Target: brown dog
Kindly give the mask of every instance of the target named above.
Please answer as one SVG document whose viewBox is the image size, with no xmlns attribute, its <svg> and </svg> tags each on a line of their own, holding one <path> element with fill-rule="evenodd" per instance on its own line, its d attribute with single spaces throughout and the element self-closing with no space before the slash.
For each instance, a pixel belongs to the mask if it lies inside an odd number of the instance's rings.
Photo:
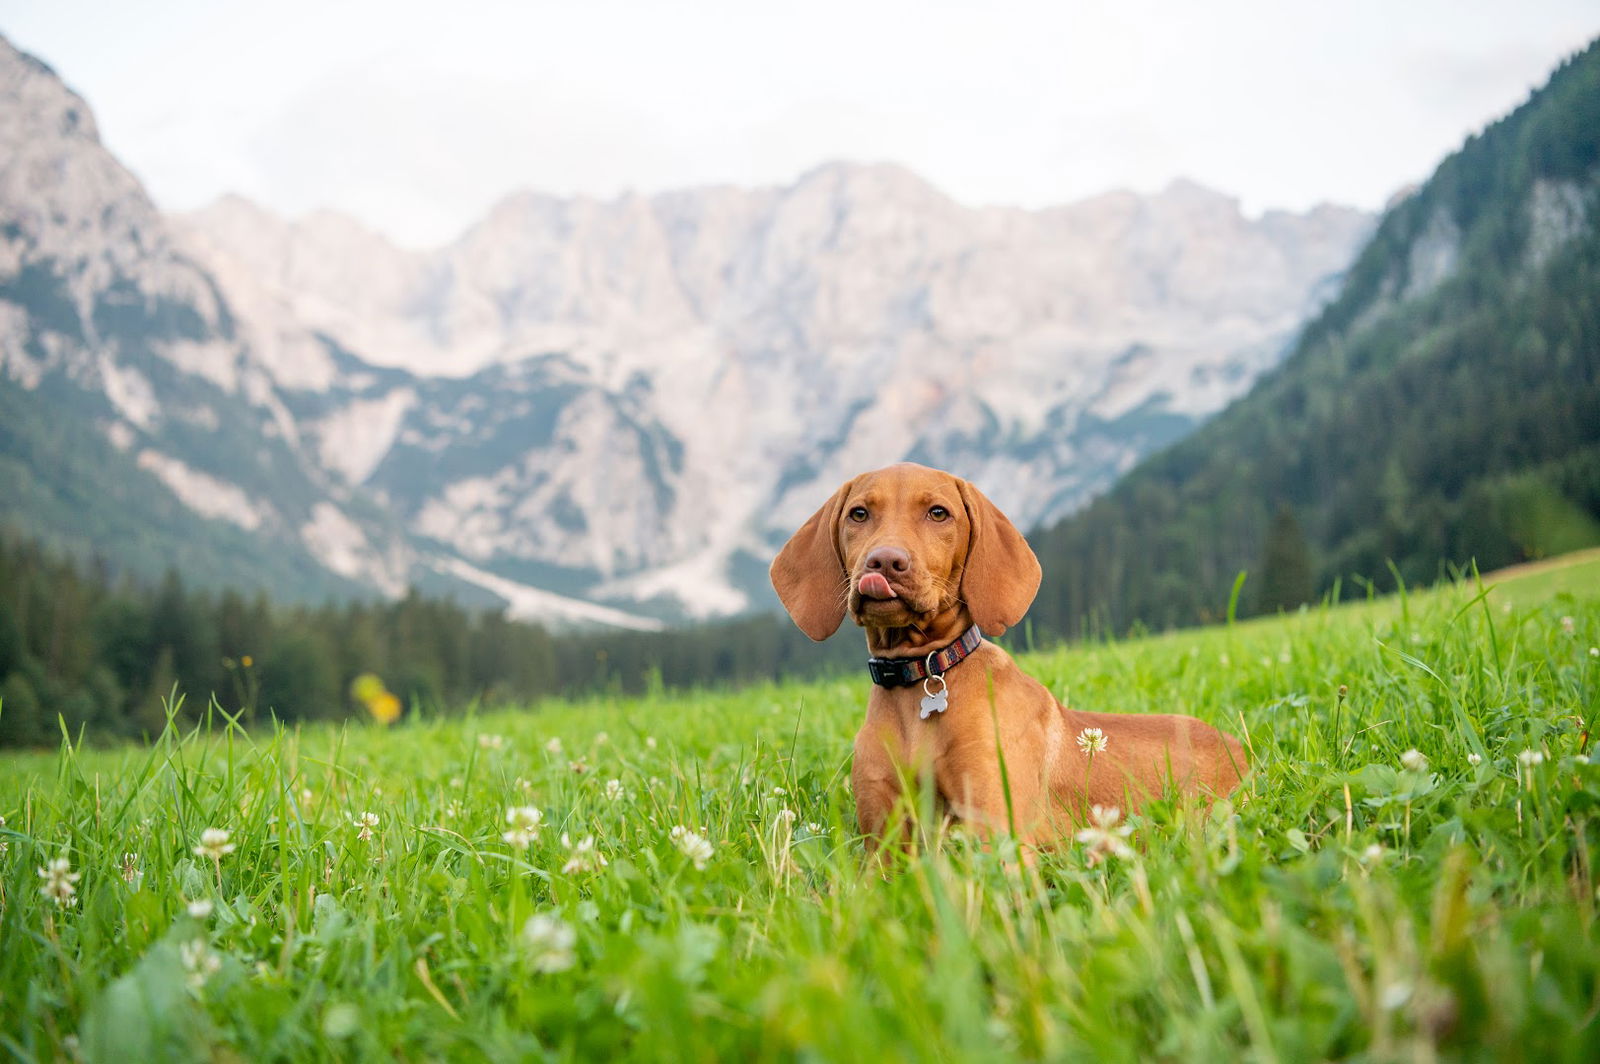
<svg viewBox="0 0 1600 1064">
<path fill-rule="evenodd" d="M 996 637 L 1021 619 L 1037 592 L 1042 571 L 1034 554 L 1010 521 L 974 486 L 947 473 L 908 463 L 861 475 L 847 482 L 796 532 L 771 565 L 771 581 L 796 624 L 815 641 L 830 637 L 848 612 L 865 631 L 875 685 L 855 744 L 852 776 L 860 829 L 877 844 L 908 776 L 932 784 L 941 811 L 985 832 L 1012 830 L 1025 845 L 1041 845 L 1086 819 L 1092 804 L 1130 808 L 1172 786 L 1185 793 L 1221 796 L 1238 786 L 1246 762 L 1239 741 L 1189 716 L 1086 713 L 1067 708 L 978 632 Z"/>
</svg>

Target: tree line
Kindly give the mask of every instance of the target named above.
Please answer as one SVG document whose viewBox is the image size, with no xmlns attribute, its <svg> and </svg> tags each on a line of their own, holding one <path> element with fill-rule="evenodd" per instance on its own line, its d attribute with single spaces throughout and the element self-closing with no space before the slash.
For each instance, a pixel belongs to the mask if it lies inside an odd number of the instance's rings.
<svg viewBox="0 0 1600 1064">
<path fill-rule="evenodd" d="M 61 726 L 97 741 L 154 736 L 165 726 L 168 700 L 175 690 L 185 697 L 178 722 L 195 722 L 215 697 L 218 707 L 250 724 L 337 719 L 365 712 L 351 687 L 362 674 L 374 673 L 407 711 L 458 712 L 469 706 L 526 705 L 551 696 L 646 692 L 656 686 L 747 682 L 846 667 L 864 656 L 858 641 L 844 635 L 818 648 L 782 616 L 763 616 L 663 633 L 551 633 L 542 626 L 412 593 L 396 601 L 353 601 L 312 606 L 277 604 L 261 593 L 190 588 L 176 569 L 155 585 L 112 574 L 104 562 L 81 564 L 13 534 L 0 535 L 0 746 L 41 746 L 59 741 Z"/>
</svg>

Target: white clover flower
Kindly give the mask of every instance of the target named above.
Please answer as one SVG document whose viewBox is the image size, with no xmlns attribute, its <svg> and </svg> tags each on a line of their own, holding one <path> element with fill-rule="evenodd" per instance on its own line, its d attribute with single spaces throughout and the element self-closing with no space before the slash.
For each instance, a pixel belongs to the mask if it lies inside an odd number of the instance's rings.
<svg viewBox="0 0 1600 1064">
<path fill-rule="evenodd" d="M 1535 749 L 1526 749 L 1518 754 L 1518 759 L 1521 764 L 1525 766 L 1535 766 L 1541 764 L 1545 760 L 1545 756 L 1543 752 Z"/>
<path fill-rule="evenodd" d="M 194 854 L 219 862 L 222 857 L 233 852 L 237 848 L 230 840 L 231 834 L 227 829 L 208 828 L 202 832 L 199 844 L 192 849 Z"/>
<path fill-rule="evenodd" d="M 671 829 L 670 836 L 681 852 L 692 860 L 697 870 L 703 870 L 713 855 L 713 846 L 707 838 L 680 825 Z"/>
<path fill-rule="evenodd" d="M 314 792 L 309 788 L 302 788 L 299 793 L 299 801 L 302 806 L 311 806 L 314 802 Z"/>
<path fill-rule="evenodd" d="M 451 799 L 445 806 L 441 813 L 445 819 L 458 819 L 462 814 L 462 808 L 461 803 L 457 800 Z"/>
<path fill-rule="evenodd" d="M 797 818 L 797 814 L 792 809 L 786 808 L 779 809 L 774 817 L 775 823 L 780 826 L 787 826 L 792 825 Z"/>
<path fill-rule="evenodd" d="M 597 871 L 607 866 L 607 859 L 597 850 L 594 836 L 587 836 L 575 843 L 571 842 L 567 834 L 563 833 L 560 841 L 569 851 L 569 858 L 562 869 L 562 874 L 584 873 Z"/>
<path fill-rule="evenodd" d="M 645 739 L 645 744 L 647 748 L 653 750 L 657 748 L 657 740 L 652 736 L 647 736 Z"/>
<path fill-rule="evenodd" d="M 606 781 L 604 788 L 605 797 L 609 800 L 616 801 L 624 797 L 625 791 L 620 779 L 614 778 Z"/>
<path fill-rule="evenodd" d="M 179 949 L 180 959 L 187 974 L 186 981 L 191 990 L 198 992 L 204 985 L 221 967 L 221 960 L 210 948 L 206 940 L 197 938 L 190 942 L 180 944 Z"/>
<path fill-rule="evenodd" d="M 1396 981 L 1385 986 L 1380 996 L 1380 1005 L 1386 1011 L 1393 1011 L 1401 1007 L 1411 998 L 1413 989 L 1410 983 L 1402 981 Z"/>
<path fill-rule="evenodd" d="M 601 731 L 595 734 L 593 741 L 597 745 L 603 745 L 609 743 L 609 734 L 605 731 Z"/>
<path fill-rule="evenodd" d="M 807 822 L 803 827 L 803 831 L 808 835 L 814 836 L 823 834 L 823 828 L 821 824 L 817 822 Z"/>
<path fill-rule="evenodd" d="M 1592 646 L 1588 650 L 1588 655 L 1593 658 L 1600 658 L 1600 647 Z"/>
<path fill-rule="evenodd" d="M 1083 728 L 1076 738 L 1076 742 L 1087 757 L 1104 751 L 1108 744 L 1108 740 L 1101 728 Z"/>
<path fill-rule="evenodd" d="M 81 879 L 81 875 L 71 870 L 70 858 L 61 857 L 48 861 L 45 866 L 37 869 L 38 875 L 44 882 L 40 889 L 42 896 L 52 901 L 59 907 L 64 908 L 73 903 L 76 893 L 75 883 Z"/>
<path fill-rule="evenodd" d="M 586 756 L 581 755 L 577 760 L 569 761 L 568 768 L 572 773 L 581 775 L 587 773 L 589 769 Z"/>
<path fill-rule="evenodd" d="M 786 795 L 786 789 L 780 786 L 776 786 L 772 788 L 771 794 L 776 797 L 782 797 Z"/>
<path fill-rule="evenodd" d="M 563 748 L 561 739 L 558 737 L 552 737 L 545 745 L 545 750 L 551 754 L 560 754 Z"/>
<path fill-rule="evenodd" d="M 536 971 L 547 973 L 559 972 L 573 967 L 576 961 L 574 949 L 577 937 L 575 930 L 556 915 L 540 913 L 530 917 L 522 929 L 521 938 L 524 946 L 530 953 L 532 965 Z"/>
<path fill-rule="evenodd" d="M 511 829 L 502 834 L 503 840 L 515 849 L 527 849 L 533 839 L 537 836 L 544 819 L 542 811 L 532 805 L 508 808 L 506 812 L 506 820 Z"/>
<path fill-rule="evenodd" d="M 534 785 L 531 781 L 519 775 L 514 782 L 513 787 L 525 794 L 531 794 Z"/>
<path fill-rule="evenodd" d="M 358 839 L 365 841 L 372 837 L 373 831 L 379 824 L 379 818 L 375 813 L 368 811 L 352 819 L 352 826 L 359 828 Z"/>
<path fill-rule="evenodd" d="M 1384 859 L 1387 855 L 1386 849 L 1380 844 L 1376 843 L 1372 843 L 1362 852 L 1361 857 L 1362 862 L 1366 864 L 1375 864 Z"/>
<path fill-rule="evenodd" d="M 1406 751 L 1400 755 L 1400 763 L 1407 771 L 1415 773 L 1425 773 L 1429 766 L 1428 758 L 1415 748 Z"/>
<path fill-rule="evenodd" d="M 1482 762 L 1482 756 L 1475 752 L 1467 754 L 1467 761 L 1470 766 L 1476 767 Z"/>
<path fill-rule="evenodd" d="M 0 836 L 0 857 L 2 857 L 8 852 L 9 846 L 9 839 Z M 0 815 L 0 829 L 4 829 L 6 821 L 4 817 Z"/>
<path fill-rule="evenodd" d="M 1574 633 L 1575 629 L 1575 625 L 1574 618 L 1570 616 L 1564 616 L 1559 620 L 1564 633 L 1570 635 Z"/>
<path fill-rule="evenodd" d="M 213 902 L 207 899 L 198 899 L 188 903 L 186 910 L 189 916 L 197 920 L 204 921 L 212 915 L 214 908 Z"/>
<path fill-rule="evenodd" d="M 464 785 L 464 780 L 459 776 L 452 776 L 448 782 L 448 786 L 453 789 L 461 789 Z"/>
<path fill-rule="evenodd" d="M 477 735 L 477 741 L 480 748 L 491 750 L 499 750 L 503 748 L 506 741 L 503 735 L 495 734 L 488 734 L 486 733 Z"/>
<path fill-rule="evenodd" d="M 1133 851 L 1124 841 L 1132 832 L 1132 825 L 1117 825 L 1122 815 L 1117 807 L 1105 807 L 1097 804 L 1092 807 L 1090 815 L 1091 825 L 1077 831 L 1075 838 L 1088 848 L 1088 859 L 1091 867 L 1107 856 L 1128 858 L 1133 856 Z"/>
</svg>

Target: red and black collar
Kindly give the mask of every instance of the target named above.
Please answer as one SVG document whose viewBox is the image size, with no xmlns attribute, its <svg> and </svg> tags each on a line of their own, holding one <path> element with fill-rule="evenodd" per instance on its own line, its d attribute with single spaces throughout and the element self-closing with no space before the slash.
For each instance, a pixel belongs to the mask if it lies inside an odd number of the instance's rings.
<svg viewBox="0 0 1600 1064">
<path fill-rule="evenodd" d="M 975 651 L 982 642 L 982 633 L 975 623 L 956 641 L 941 649 L 919 658 L 891 658 L 869 657 L 867 664 L 872 680 L 876 685 L 890 689 L 914 684 L 928 677 L 941 675 Z"/>
</svg>

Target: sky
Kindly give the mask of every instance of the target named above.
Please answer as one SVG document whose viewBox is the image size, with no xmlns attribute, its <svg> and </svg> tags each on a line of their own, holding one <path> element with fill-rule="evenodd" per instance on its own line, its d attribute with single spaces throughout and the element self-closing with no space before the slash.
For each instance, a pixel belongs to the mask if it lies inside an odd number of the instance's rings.
<svg viewBox="0 0 1600 1064">
<path fill-rule="evenodd" d="M 599 197 L 709 184 L 779 185 L 831 160 L 902 163 L 962 203 L 1046 206 L 1122 187 L 1152 192 L 1183 176 L 1236 196 L 1248 212 L 1335 202 L 1378 209 L 1400 188 L 1419 181 L 1468 134 L 1517 106 L 1560 60 L 1600 34 L 1598 0 L 1271 0 L 1058 0 L 1054 2 L 583 0 L 411 4 L 403 0 L 0 0 L 0 34 L 46 61 L 92 105 L 104 140 L 165 209 L 187 210 L 235 192 L 292 217 L 323 207 L 341 210 L 411 247 L 448 241 L 514 189 Z"/>
</svg>

